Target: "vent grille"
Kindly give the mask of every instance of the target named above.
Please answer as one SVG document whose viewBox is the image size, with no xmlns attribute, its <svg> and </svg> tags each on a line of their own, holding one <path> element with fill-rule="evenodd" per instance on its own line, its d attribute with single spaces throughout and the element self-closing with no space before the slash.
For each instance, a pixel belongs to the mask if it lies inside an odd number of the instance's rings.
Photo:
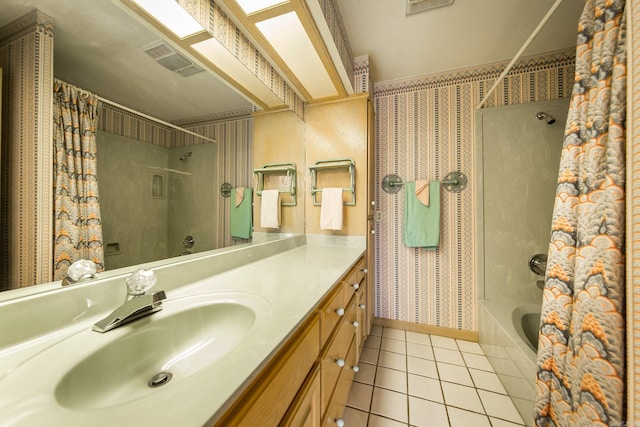
<svg viewBox="0 0 640 427">
<path fill-rule="evenodd" d="M 406 0 L 406 11 L 405 15 L 409 15 L 418 13 L 423 12 L 428 10 L 453 4 L 454 0 Z"/>
<path fill-rule="evenodd" d="M 159 64 L 170 71 L 175 72 L 185 77 L 204 71 L 202 68 L 194 64 L 187 58 L 177 52 L 163 41 L 158 41 L 142 48 L 143 51 Z"/>
</svg>

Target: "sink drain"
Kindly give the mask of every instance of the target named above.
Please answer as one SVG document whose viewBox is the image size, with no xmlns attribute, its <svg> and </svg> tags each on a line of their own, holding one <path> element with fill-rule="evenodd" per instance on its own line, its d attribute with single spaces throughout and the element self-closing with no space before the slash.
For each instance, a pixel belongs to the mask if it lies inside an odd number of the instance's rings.
<svg viewBox="0 0 640 427">
<path fill-rule="evenodd" d="M 148 386 L 152 388 L 158 387 L 164 385 L 169 382 L 172 378 L 173 375 L 169 372 L 160 372 L 152 377 L 148 382 Z"/>
</svg>

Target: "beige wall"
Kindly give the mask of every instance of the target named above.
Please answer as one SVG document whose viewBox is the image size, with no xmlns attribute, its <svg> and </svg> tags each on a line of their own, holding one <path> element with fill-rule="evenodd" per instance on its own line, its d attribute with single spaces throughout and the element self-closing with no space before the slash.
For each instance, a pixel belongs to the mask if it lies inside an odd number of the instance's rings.
<svg viewBox="0 0 640 427">
<path fill-rule="evenodd" d="M 306 106 L 305 110 L 306 132 L 306 160 L 307 168 L 315 162 L 341 158 L 352 158 L 356 163 L 356 205 L 343 207 L 343 229 L 339 231 L 320 230 L 320 206 L 314 206 L 309 188 L 306 197 L 306 232 L 316 234 L 357 235 L 366 236 L 367 192 L 368 98 L 366 94 L 338 101 Z M 349 188 L 350 177 L 348 171 L 340 169 L 332 171 L 322 171 L 317 173 L 317 188 L 339 187 Z M 343 192 L 343 202 L 351 201 L 351 192 Z M 321 201 L 322 196 L 318 193 L 317 200 Z"/>
<path fill-rule="evenodd" d="M 305 189 L 306 172 L 305 155 L 305 123 L 295 114 L 291 111 L 255 113 L 254 120 L 253 163 L 255 169 L 271 163 L 295 163 L 297 170 L 297 206 L 281 206 L 281 227 L 277 229 L 266 229 L 260 226 L 261 197 L 256 194 L 254 198 L 254 207 L 253 214 L 255 231 L 264 232 L 282 232 L 305 233 L 305 199 L 307 195 Z M 278 188 L 276 176 L 272 174 L 271 179 L 265 179 L 265 189 L 274 189 Z M 290 201 L 288 194 L 281 194 L 281 202 Z M 255 184 L 253 184 L 255 193 Z"/>
</svg>

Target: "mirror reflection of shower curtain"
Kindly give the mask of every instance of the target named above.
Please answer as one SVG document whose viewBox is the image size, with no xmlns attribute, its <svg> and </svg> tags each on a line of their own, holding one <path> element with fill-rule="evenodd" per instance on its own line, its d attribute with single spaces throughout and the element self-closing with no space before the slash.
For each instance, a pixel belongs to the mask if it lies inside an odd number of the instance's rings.
<svg viewBox="0 0 640 427">
<path fill-rule="evenodd" d="M 63 82 L 56 80 L 54 84 L 54 102 L 53 109 L 54 131 L 54 232 L 54 280 L 59 280 L 65 276 L 68 266 L 73 262 L 80 259 L 88 259 L 97 264 L 99 272 L 104 269 L 102 226 L 100 212 L 97 176 L 96 145 L 97 112 L 98 98 L 94 95 Z"/>
</svg>

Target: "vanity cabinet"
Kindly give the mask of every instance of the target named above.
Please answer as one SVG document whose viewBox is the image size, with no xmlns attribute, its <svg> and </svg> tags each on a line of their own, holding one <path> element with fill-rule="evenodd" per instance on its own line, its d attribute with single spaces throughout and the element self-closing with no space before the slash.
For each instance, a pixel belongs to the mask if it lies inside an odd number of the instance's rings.
<svg viewBox="0 0 640 427">
<path fill-rule="evenodd" d="M 366 256 L 362 256 L 356 263 L 333 287 L 293 333 L 289 339 L 257 375 L 253 381 L 237 396 L 224 415 L 215 422 L 215 426 L 276 426 L 311 427 L 336 425 L 336 420 L 342 417 L 357 365 L 362 344 L 369 330 L 371 312 L 360 307 L 361 301 L 367 298 Z"/>
</svg>

